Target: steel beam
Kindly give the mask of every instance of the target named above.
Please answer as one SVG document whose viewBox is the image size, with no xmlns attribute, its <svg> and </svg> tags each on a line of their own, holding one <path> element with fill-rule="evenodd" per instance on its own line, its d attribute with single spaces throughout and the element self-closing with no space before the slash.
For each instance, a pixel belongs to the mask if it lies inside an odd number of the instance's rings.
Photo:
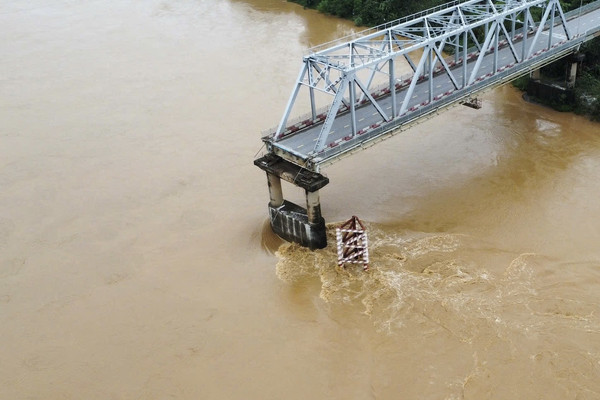
<svg viewBox="0 0 600 400">
<path fill-rule="evenodd" d="M 555 17 L 557 13 L 568 38 L 571 38 L 559 0 L 524 0 L 514 1 L 468 0 L 461 3 L 452 3 L 446 8 L 437 9 L 429 14 L 416 17 L 335 46 L 312 53 L 305 57 L 301 70 L 279 125 L 273 137 L 274 143 L 282 139 L 290 115 L 297 102 L 300 90 L 304 87 L 308 88 L 311 116 L 314 122 L 318 121 L 314 90 L 325 93 L 331 96 L 327 114 L 315 147 L 316 152 L 327 146 L 327 137 L 343 103 L 353 115 L 360 103 L 367 97 L 385 121 L 407 112 L 418 78 L 426 71 L 425 76 L 429 81 L 429 101 L 435 98 L 432 83 L 437 61 L 457 89 L 473 84 L 478 76 L 485 53 L 493 49 L 493 74 L 499 69 L 498 52 L 501 37 L 510 48 L 516 64 L 522 62 L 531 57 L 547 21 L 550 25 L 548 47 L 552 46 Z M 401 57 L 406 59 L 414 73 L 399 110 L 396 104 L 394 61 Z M 371 93 L 374 77 L 379 72 L 386 75 L 393 103 L 391 117 L 383 111 Z M 462 45 L 463 82 L 461 86 L 454 77 L 451 66 L 442 58 L 442 51 L 447 43 L 453 43 L 457 55 Z M 530 11 L 531 7 L 545 7 L 543 15 L 532 40 L 527 34 L 533 23 Z M 468 38 L 472 39 L 479 51 L 475 63 L 468 63 L 467 50 Z M 517 51 L 514 32 L 518 23 L 523 25 L 522 47 L 520 57 Z M 358 72 L 365 69 L 371 70 L 366 85 L 358 79 Z M 477 39 L 475 32 L 480 27 L 487 31 L 482 45 Z M 423 56 L 416 66 L 411 57 L 417 51 L 423 51 Z M 504 25 L 505 21 L 511 21 L 510 34 Z M 361 88 L 361 95 L 356 99 L 355 87 Z M 357 126 L 353 124 L 351 137 L 357 132 Z M 460 60 L 456 54 L 455 65 Z M 522 15 L 523 21 L 518 20 L 518 15 Z"/>
</svg>

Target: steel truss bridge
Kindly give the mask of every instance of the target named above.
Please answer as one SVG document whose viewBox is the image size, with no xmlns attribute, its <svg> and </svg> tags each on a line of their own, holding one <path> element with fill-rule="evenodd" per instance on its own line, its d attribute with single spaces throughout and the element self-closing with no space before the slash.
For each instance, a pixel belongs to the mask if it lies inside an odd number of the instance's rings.
<svg viewBox="0 0 600 400">
<path fill-rule="evenodd" d="M 600 34 L 600 0 L 567 14 L 563 13 L 559 0 L 469 0 L 450 3 L 386 24 L 311 50 L 303 59 L 299 75 L 278 127 L 270 131 L 262 138 L 270 155 L 290 162 L 309 171 L 318 172 L 320 167 L 407 129 L 453 105 L 464 103 L 481 92 L 500 85 L 577 51 L 582 43 Z M 299 109 L 307 115 L 294 121 L 289 120 L 292 113 L 298 114 Z M 409 72 L 405 76 L 399 72 L 402 68 Z"/>
</svg>

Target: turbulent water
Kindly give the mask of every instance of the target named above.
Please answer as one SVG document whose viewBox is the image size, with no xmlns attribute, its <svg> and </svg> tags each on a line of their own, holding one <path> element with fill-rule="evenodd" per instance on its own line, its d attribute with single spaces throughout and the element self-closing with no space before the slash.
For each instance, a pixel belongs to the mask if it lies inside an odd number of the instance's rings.
<svg viewBox="0 0 600 400">
<path fill-rule="evenodd" d="M 264 173 L 251 164 L 260 147 L 260 132 L 276 124 L 286 104 L 306 48 L 355 31 L 353 25 L 280 0 L 8 1 L 0 4 L 0 151 L 0 398 L 17 399 L 575 399 L 600 399 L 600 166 L 600 126 L 581 117 L 558 113 L 527 102 L 509 85 L 483 95 L 483 109 L 454 108 L 417 127 L 325 169 L 331 183 L 321 191 L 323 215 L 328 222 L 330 248 L 312 252 L 276 238 L 266 221 L 268 194 Z M 338 268 L 332 235 L 337 224 L 356 214 L 367 224 L 370 246 L 370 269 Z M 285 197 L 302 204 L 304 193 L 286 184 Z"/>
<path fill-rule="evenodd" d="M 364 314 L 383 337 L 382 342 L 401 340 L 402 364 L 417 366 L 416 370 L 429 371 L 415 387 L 407 380 L 395 386 L 400 394 L 407 385 L 413 390 L 422 384 L 427 388 L 443 385 L 445 389 L 437 393 L 423 394 L 423 398 L 535 398 L 542 395 L 546 398 L 597 398 L 600 388 L 598 381 L 599 358 L 597 336 L 600 332 L 597 296 L 573 295 L 580 290 L 592 291 L 595 287 L 578 279 L 573 282 L 568 271 L 576 268 L 581 274 L 598 277 L 597 265 L 587 262 L 567 263 L 536 253 L 516 253 L 491 247 L 482 239 L 459 233 L 425 233 L 399 229 L 390 230 L 370 223 L 370 270 L 365 274 L 360 267 L 342 269 L 338 268 L 335 248 L 315 253 L 287 244 L 279 248 L 277 270 L 279 278 L 291 285 L 307 280 L 320 281 L 320 298 L 327 303 L 348 305 L 352 312 Z M 391 398 L 394 390 L 381 393 L 384 398 Z M 416 379 L 413 373 L 404 378 Z"/>
</svg>

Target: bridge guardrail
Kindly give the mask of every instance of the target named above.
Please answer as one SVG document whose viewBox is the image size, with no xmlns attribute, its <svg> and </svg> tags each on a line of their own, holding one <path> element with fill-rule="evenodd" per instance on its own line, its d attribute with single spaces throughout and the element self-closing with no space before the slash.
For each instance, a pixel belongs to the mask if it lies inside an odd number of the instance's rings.
<svg viewBox="0 0 600 400">
<path fill-rule="evenodd" d="M 317 53 L 322 50 L 335 46 L 337 44 L 345 43 L 353 40 L 388 28 L 441 10 L 452 7 L 465 2 L 469 0 L 456 0 L 434 7 L 391 21 L 347 35 L 343 37 L 305 49 L 304 56 Z M 578 8 L 565 13 L 565 17 L 569 19 L 573 18 L 584 12 L 586 13 L 600 8 L 600 0 L 597 0 Z"/>
<path fill-rule="evenodd" d="M 436 103 L 430 103 L 411 112 L 399 118 L 392 123 L 385 123 L 381 122 L 373 125 L 359 145 L 363 145 L 368 142 L 376 140 L 381 136 L 393 131 L 403 130 L 401 127 L 410 126 L 421 118 L 426 115 L 434 115 L 440 110 L 472 94 L 461 91 L 453 92 L 444 99 Z M 575 40 L 566 48 L 558 47 L 547 51 L 547 57 L 542 60 L 532 58 L 523 63 L 521 68 L 517 71 L 510 69 L 506 69 L 494 76 L 494 78 L 474 84 L 469 92 L 485 90 L 489 88 L 497 86 L 503 82 L 511 80 L 530 69 L 534 69 L 563 56 L 564 53 L 581 44 L 585 35 L 580 35 L 580 38 Z M 325 163 L 332 157 L 327 155 L 329 148 L 325 148 L 317 155 L 320 159 L 317 164 Z M 339 144 L 343 147 L 349 147 L 342 152 L 350 151 L 357 144 L 349 142 Z M 600 27 L 593 29 L 600 32 Z"/>
<path fill-rule="evenodd" d="M 465 2 L 466 0 L 457 0 L 398 19 L 342 38 L 309 49 L 310 52 L 317 48 L 327 48 L 336 43 L 344 42 L 353 37 L 361 37 L 367 34 L 381 30 L 413 18 L 417 18 L 423 15 L 458 4 Z M 595 10 L 600 9 L 600 0 L 596 0 L 581 7 L 564 14 L 567 19 L 571 19 L 576 17 L 583 13 L 587 13 Z M 299 126 L 302 122 L 312 120 L 312 113 L 306 113 L 289 119 L 286 127 Z M 276 127 L 264 129 L 261 133 L 261 137 L 273 135 L 276 131 Z M 386 83 L 372 87 L 372 93 L 377 93 L 389 86 Z M 413 77 L 412 73 L 403 75 L 396 80 L 402 82 Z M 327 113 L 329 107 L 322 107 L 317 110 L 316 115 L 322 115 Z M 584 33 L 580 32 L 571 32 L 577 36 L 587 35 L 596 31 L 588 29 Z M 473 54 L 477 55 L 479 53 L 475 47 L 471 47 L 468 51 L 469 56 Z M 454 56 L 449 56 L 444 59 L 450 63 L 454 58 Z M 514 34 L 520 34 L 523 28 L 518 28 Z"/>
<path fill-rule="evenodd" d="M 312 120 L 312 113 L 305 113 L 295 117 L 289 118 L 287 124 L 286 129 L 295 126 L 305 124 L 301 129 L 313 124 L 306 122 Z M 372 87 L 370 93 L 377 98 L 379 93 L 390 87 L 388 83 L 382 83 Z M 409 81 L 413 78 L 414 74 L 412 72 L 396 78 L 397 83 L 401 84 L 399 91 L 404 86 L 402 83 Z M 452 67 L 457 66 L 462 64 L 462 57 L 459 58 L 459 62 L 455 62 L 455 55 L 449 55 L 443 60 Z M 475 46 L 473 46 L 468 49 L 467 58 L 469 62 L 471 60 L 479 55 L 479 49 Z M 272 136 L 277 131 L 277 126 L 261 130 L 261 137 Z M 327 106 L 316 109 L 316 115 L 326 115 L 329 109 Z M 515 36 L 519 36 L 521 34 L 522 28 L 515 30 Z M 347 110 L 343 110 L 338 113 L 341 114 L 347 112 Z M 500 46 L 502 47 L 506 46 L 506 43 Z"/>
<path fill-rule="evenodd" d="M 579 8 L 570 11 L 565 13 L 565 18 L 570 19 L 571 19 L 578 16 L 582 13 L 586 13 L 600 8 L 600 0 L 599 0 L 592 2 L 585 5 Z"/>
<path fill-rule="evenodd" d="M 454 0 L 407 16 L 356 32 L 334 40 L 311 47 L 305 50 L 304 54 L 305 56 L 317 53 L 322 50 L 335 46 L 337 44 L 345 43 L 372 33 L 374 33 L 405 22 L 416 19 L 429 14 L 467 2 L 468 0 Z M 565 17 L 568 19 L 575 17 L 581 13 L 595 10 L 600 8 L 600 0 L 597 0 L 578 8 L 565 13 Z"/>
<path fill-rule="evenodd" d="M 316 53 L 327 48 L 329 48 L 339 44 L 351 41 L 356 38 L 359 38 L 388 28 L 423 16 L 438 11 L 460 4 L 470 0 L 457 0 L 446 3 L 403 17 L 369 28 L 345 36 L 334 40 L 311 47 L 305 51 L 304 55 L 308 55 Z"/>
</svg>

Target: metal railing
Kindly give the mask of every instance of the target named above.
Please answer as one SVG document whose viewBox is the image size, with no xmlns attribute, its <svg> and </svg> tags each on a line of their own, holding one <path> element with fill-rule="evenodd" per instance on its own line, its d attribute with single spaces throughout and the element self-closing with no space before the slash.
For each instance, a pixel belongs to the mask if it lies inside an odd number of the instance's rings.
<svg viewBox="0 0 600 400">
<path fill-rule="evenodd" d="M 565 13 L 565 18 L 570 19 L 574 19 L 572 18 L 578 17 L 582 14 L 586 14 L 586 13 L 600 9 L 600 0 L 595 1 L 587 4 L 579 8 L 577 8 Z"/>
<path fill-rule="evenodd" d="M 305 55 L 315 54 L 321 51 L 340 44 L 352 41 L 370 34 L 385 30 L 393 26 L 419 18 L 432 13 L 456 6 L 456 5 L 467 2 L 472 0 L 455 0 L 438 6 L 437 6 L 391 21 L 347 35 L 343 37 L 311 47 L 305 51 Z"/>
<path fill-rule="evenodd" d="M 357 147 L 368 147 L 370 142 L 379 140 L 381 137 L 399 129 L 403 130 L 418 122 L 423 118 L 436 115 L 440 110 L 458 102 L 462 99 L 468 98 L 471 94 L 460 91 L 456 91 L 439 103 L 429 105 L 397 119 L 391 122 L 386 123 L 383 121 L 375 125 L 375 129 L 370 129 L 361 142 L 349 142 L 344 145 L 340 145 L 341 151 L 337 149 L 326 148 L 316 155 L 319 159 L 315 160 L 316 164 L 320 164 L 324 165 L 331 162 L 331 160 L 339 157 Z M 538 68 L 563 56 L 570 49 L 560 48 L 556 48 L 548 51 L 548 57 L 542 60 L 531 59 L 527 61 L 517 70 L 507 69 L 496 75 L 492 79 L 486 80 L 474 85 L 469 92 L 477 92 L 484 91 L 503 83 L 511 80 L 534 68 Z M 576 46 L 578 43 L 570 43 L 570 47 Z M 581 42 L 581 40 L 576 40 L 574 42 Z"/>
<path fill-rule="evenodd" d="M 471 0 L 455 0 L 450 2 L 437 6 L 391 21 L 344 36 L 309 48 L 304 51 L 305 56 L 311 55 L 340 44 L 346 43 L 377 32 L 385 30 L 389 28 L 412 20 L 417 19 L 435 12 L 450 8 Z M 565 13 L 566 19 L 571 19 L 583 14 L 600 8 L 600 0 L 596 0 L 581 7 Z"/>
</svg>

